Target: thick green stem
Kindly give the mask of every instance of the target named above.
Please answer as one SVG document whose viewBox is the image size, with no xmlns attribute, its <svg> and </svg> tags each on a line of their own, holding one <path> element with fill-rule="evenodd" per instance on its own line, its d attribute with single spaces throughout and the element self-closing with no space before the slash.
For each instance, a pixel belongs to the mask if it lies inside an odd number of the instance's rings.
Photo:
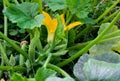
<svg viewBox="0 0 120 81">
<path fill-rule="evenodd" d="M 46 61 L 43 66 L 44 67 L 46 68 L 52 56 L 52 54 L 48 54 L 48 57 Z"/>
<path fill-rule="evenodd" d="M 86 46 L 81 50 L 79 51 L 74 55 L 62 62 L 57 64 L 57 65 L 61 67 L 69 63 L 77 58 L 81 55 L 89 50 L 89 48 L 93 47 L 92 46 L 100 41 L 108 30 L 111 29 L 111 28 L 120 17 L 120 11 L 110 24 L 104 31 L 99 34 L 101 35 L 99 35 L 92 41 Z"/>
<path fill-rule="evenodd" d="M 120 2 L 119 0 L 115 1 L 117 2 L 113 2 L 115 3 L 110 7 L 101 15 L 96 19 L 96 23 L 97 23 L 106 15 Z"/>
<path fill-rule="evenodd" d="M 7 18 L 4 14 L 4 35 L 7 36 L 8 32 L 8 27 Z M 4 9 L 6 9 L 6 6 L 4 1 L 3 0 Z M 4 44 L 4 48 L 6 52 L 6 46 Z M 4 42 L 6 42 L 5 40 Z"/>
<path fill-rule="evenodd" d="M 26 69 L 24 67 L 14 66 L 0 66 L 0 70 L 7 71 L 15 71 L 26 72 Z"/>
<path fill-rule="evenodd" d="M 8 27 L 7 18 L 8 17 L 4 16 L 4 35 L 7 36 L 8 32 L 7 34 Z M 4 9 L 6 9 L 5 2 L 4 4 Z"/>
<path fill-rule="evenodd" d="M 0 41 L 0 49 L 1 57 L 2 57 L 4 62 L 6 65 L 10 65 L 9 60 L 5 52 L 4 48 L 1 43 Z"/>
<path fill-rule="evenodd" d="M 55 65 L 48 63 L 46 67 L 48 68 L 52 68 L 51 69 L 56 71 L 61 74 L 65 77 L 70 77 L 70 75 L 62 69 L 59 67 Z M 44 65 L 44 62 L 39 62 L 40 65 Z M 35 66 L 39 64 L 34 64 Z"/>
<path fill-rule="evenodd" d="M 24 63 L 24 58 L 20 53 L 20 58 L 19 65 L 21 65 L 21 67 Z M 26 48 L 27 46 L 26 45 L 27 43 L 25 41 L 25 44 L 24 42 L 22 46 L 21 44 L 21 49 L 25 50 L 23 51 L 27 51 Z"/>
<path fill-rule="evenodd" d="M 21 54 L 25 57 L 23 58 L 28 58 L 28 56 L 26 52 L 24 51 L 17 45 L 7 37 L 3 34 L 0 32 L 0 37 L 1 37 L 5 40 L 16 50 Z"/>
<path fill-rule="evenodd" d="M 68 50 L 74 50 L 72 49 L 78 50 L 83 48 L 91 42 L 92 41 L 86 41 L 88 42 L 79 43 L 73 46 L 68 48 Z"/>
<path fill-rule="evenodd" d="M 35 45 L 36 41 L 33 39 L 36 39 L 34 38 L 30 41 L 29 50 L 28 51 L 29 57 L 32 63 L 33 62 L 35 61 Z"/>
<path fill-rule="evenodd" d="M 106 18 L 101 22 L 99 23 L 101 24 L 107 22 L 113 18 L 113 17 L 117 15 L 117 14 L 120 10 L 118 10 L 116 11 Z"/>
<path fill-rule="evenodd" d="M 83 48 L 91 42 L 92 41 L 87 41 L 89 42 L 79 43 L 74 46 L 68 48 L 68 50 L 74 50 L 72 49 L 77 50 L 78 50 Z M 116 36 L 116 37 L 107 38 L 99 41 L 98 43 L 102 43 L 107 42 L 112 40 L 116 40 L 120 39 L 120 36 Z"/>
<path fill-rule="evenodd" d="M 70 75 L 66 72 L 57 66 L 56 66 L 52 64 L 49 64 L 46 66 L 58 72 L 59 73 L 60 73 L 65 77 L 70 77 Z"/>
<path fill-rule="evenodd" d="M 31 39 L 29 47 L 29 55 L 31 62 L 35 62 L 35 47 L 39 48 L 37 49 L 40 50 L 42 49 L 42 46 L 39 38 L 40 36 L 40 34 L 38 28 L 35 28 L 34 37 Z"/>
</svg>

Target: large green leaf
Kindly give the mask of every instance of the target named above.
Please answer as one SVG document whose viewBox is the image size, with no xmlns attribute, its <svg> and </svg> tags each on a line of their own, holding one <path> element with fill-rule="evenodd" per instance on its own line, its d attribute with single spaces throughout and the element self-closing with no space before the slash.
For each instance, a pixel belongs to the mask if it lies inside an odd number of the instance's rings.
<svg viewBox="0 0 120 81">
<path fill-rule="evenodd" d="M 76 63 L 74 67 L 74 71 L 73 71 L 75 76 L 81 81 L 88 81 L 86 76 L 83 70 L 85 63 L 87 63 L 89 59 L 93 59 L 97 60 L 101 62 L 107 62 L 105 63 L 115 64 L 120 63 L 120 55 L 116 53 L 104 53 L 106 54 L 101 54 L 91 55 L 85 54 L 79 58 L 78 62 Z M 92 70 L 94 70 L 93 67 Z M 100 67 L 100 66 L 99 65 L 99 67 Z M 96 80 L 95 79 L 95 81 L 96 81 Z M 102 81 L 102 80 L 101 79 L 101 81 Z M 113 81 L 114 81 L 114 80 L 113 79 Z"/>
<path fill-rule="evenodd" d="M 120 63 L 116 64 L 104 62 L 105 61 L 100 61 L 92 59 L 89 59 L 87 63 L 84 64 L 83 71 L 87 79 L 87 81 L 120 81 Z"/>
<path fill-rule="evenodd" d="M 69 77 L 65 78 L 54 77 L 50 77 L 45 80 L 46 81 L 75 81 L 75 80 Z"/>
<path fill-rule="evenodd" d="M 51 10 L 52 9 L 54 11 L 63 9 L 67 7 L 66 2 L 65 0 L 45 0 L 48 4 Z"/>
<path fill-rule="evenodd" d="M 53 70 L 44 68 L 44 67 L 40 68 L 39 68 L 36 74 L 36 78 L 35 76 L 36 81 L 45 81 L 47 77 L 48 78 L 50 76 L 55 76 L 56 72 Z"/>
<path fill-rule="evenodd" d="M 29 29 L 33 29 L 35 27 L 40 27 L 42 23 L 44 16 L 45 15 L 39 14 L 38 16 L 39 10 L 39 4 L 37 3 L 24 2 L 24 3 L 18 5 L 12 4 L 3 11 L 4 13 L 9 19 L 11 21 L 14 23 L 18 23 L 17 24 L 20 28 Z"/>
<path fill-rule="evenodd" d="M 87 18 L 88 14 L 92 11 L 92 0 L 66 0 L 67 5 L 72 14 L 76 14 L 77 17 L 81 19 L 82 18 Z"/>
<path fill-rule="evenodd" d="M 16 73 L 14 74 L 13 75 L 10 80 L 11 81 L 28 81 L 28 80 L 20 75 L 21 74 Z"/>
<path fill-rule="evenodd" d="M 82 55 L 76 64 L 75 64 L 73 72 L 76 77 L 81 81 L 86 81 L 86 78 L 83 71 L 83 67 L 85 62 L 87 62 L 90 57 L 89 55 L 85 54 L 83 56 Z"/>
</svg>

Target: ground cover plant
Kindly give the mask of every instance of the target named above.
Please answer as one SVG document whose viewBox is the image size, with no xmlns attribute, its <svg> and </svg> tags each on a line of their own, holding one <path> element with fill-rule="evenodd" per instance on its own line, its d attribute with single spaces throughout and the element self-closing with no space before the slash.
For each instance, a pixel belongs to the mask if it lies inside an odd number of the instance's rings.
<svg viewBox="0 0 120 81">
<path fill-rule="evenodd" d="M 0 13 L 0 77 L 1 81 L 59 81 L 120 81 L 120 40 L 120 10 L 119 8 L 120 0 L 1 0 L 0 3 L 1 12 Z"/>
</svg>

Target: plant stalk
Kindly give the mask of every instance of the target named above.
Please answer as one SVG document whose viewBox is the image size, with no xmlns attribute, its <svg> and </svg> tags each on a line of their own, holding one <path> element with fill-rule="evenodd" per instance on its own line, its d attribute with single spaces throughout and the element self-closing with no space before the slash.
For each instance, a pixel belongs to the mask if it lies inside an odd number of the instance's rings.
<svg viewBox="0 0 120 81">
<path fill-rule="evenodd" d="M 65 77 L 70 77 L 70 75 L 66 72 L 57 66 L 52 64 L 49 64 L 46 66 L 58 72 L 59 73 L 60 73 Z"/>
<path fill-rule="evenodd" d="M 42 50 L 42 46 L 39 38 L 40 37 L 40 33 L 37 27 L 36 29 L 35 27 L 34 32 L 35 30 L 34 35 L 35 36 L 31 39 L 29 47 L 29 55 L 31 62 L 35 62 L 35 48 L 36 46 L 38 50 Z"/>
<path fill-rule="evenodd" d="M 112 6 L 111 6 L 101 15 L 95 20 L 97 24 L 105 15 L 106 15 L 117 5 L 120 1 L 118 0 L 114 2 Z"/>
<path fill-rule="evenodd" d="M 104 31 L 99 34 L 101 35 L 99 35 L 92 41 L 86 46 L 81 50 L 79 51 L 74 55 L 64 61 L 57 64 L 57 66 L 60 66 L 61 67 L 69 63 L 77 58 L 81 55 L 88 51 L 92 46 L 100 41 L 108 30 L 112 28 L 112 27 L 115 23 L 120 17 L 120 11 L 115 18 L 114 18 L 110 24 Z"/>
<path fill-rule="evenodd" d="M 8 32 L 8 27 L 7 18 L 4 14 L 4 35 L 7 36 Z M 3 1 L 4 9 L 6 9 L 5 1 Z M 4 44 L 4 48 L 5 50 L 3 51 L 6 51 L 6 46 Z M 4 43 L 6 42 L 5 40 Z"/>
<path fill-rule="evenodd" d="M 24 67 L 16 66 L 0 66 L 0 70 L 7 71 L 15 71 L 26 72 L 26 69 Z"/>
<path fill-rule="evenodd" d="M 49 53 L 48 56 L 47 60 L 46 61 L 43 66 L 44 67 L 46 68 L 52 56 L 53 55 Z"/>
<path fill-rule="evenodd" d="M 117 14 L 120 10 L 120 9 L 118 10 L 117 11 L 113 13 L 102 21 L 102 22 L 99 23 L 101 24 L 107 22 L 115 16 L 117 15 Z"/>
<path fill-rule="evenodd" d="M 19 65 L 21 65 L 21 67 L 24 63 L 24 58 L 20 53 L 20 58 Z M 21 49 L 24 49 L 22 50 L 26 51 L 27 44 L 26 46 L 27 43 L 25 41 L 25 44 L 24 42 L 22 46 L 21 44 Z"/>
<path fill-rule="evenodd" d="M 28 58 L 28 56 L 26 52 L 24 51 L 17 45 L 7 37 L 3 34 L 1 33 L 3 32 L 0 32 L 0 36 L 6 41 L 17 51 L 25 57 L 23 58 Z"/>
<path fill-rule="evenodd" d="M 9 60 L 5 52 L 4 48 L 1 43 L 0 41 L 0 49 L 1 57 L 2 57 L 4 62 L 6 65 L 10 65 Z"/>
</svg>

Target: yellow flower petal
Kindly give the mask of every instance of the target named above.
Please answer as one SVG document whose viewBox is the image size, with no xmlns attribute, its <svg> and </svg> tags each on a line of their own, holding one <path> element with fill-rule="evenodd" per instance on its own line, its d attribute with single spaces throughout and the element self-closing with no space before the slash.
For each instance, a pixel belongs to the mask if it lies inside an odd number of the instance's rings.
<svg viewBox="0 0 120 81">
<path fill-rule="evenodd" d="M 61 14 L 60 17 L 62 21 L 62 23 L 65 27 L 65 23 L 64 14 Z"/>
<path fill-rule="evenodd" d="M 47 28 L 49 30 L 51 26 L 52 20 L 52 19 L 49 14 L 43 11 L 44 12 L 42 12 L 45 17 L 43 21 L 43 26 L 44 24 Z"/>
<path fill-rule="evenodd" d="M 68 25 L 69 26 L 64 27 L 64 30 L 69 30 L 75 27 L 76 26 L 81 25 L 79 24 L 83 24 L 80 22 L 74 22 Z"/>
<path fill-rule="evenodd" d="M 52 26 L 51 31 L 54 33 L 57 27 L 58 23 L 57 19 L 55 17 L 52 21 L 51 25 L 52 24 L 51 28 Z"/>
</svg>

